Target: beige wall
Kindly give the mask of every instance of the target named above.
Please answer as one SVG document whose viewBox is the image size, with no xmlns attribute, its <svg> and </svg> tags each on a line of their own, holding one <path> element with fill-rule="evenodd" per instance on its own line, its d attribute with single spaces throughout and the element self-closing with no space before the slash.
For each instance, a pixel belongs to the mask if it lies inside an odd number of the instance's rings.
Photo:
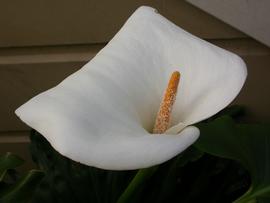
<svg viewBox="0 0 270 203">
<path fill-rule="evenodd" d="M 27 137 L 29 128 L 16 118 L 13 111 L 21 104 L 40 92 L 53 86 L 70 74 L 78 69 L 95 55 L 115 33 L 126 19 L 137 6 L 144 4 L 155 6 L 163 15 L 190 32 L 211 42 L 234 52 L 242 56 L 248 65 L 249 75 L 245 88 L 235 102 L 247 105 L 251 116 L 247 119 L 255 121 L 270 121 L 270 110 L 268 106 L 270 102 L 270 95 L 269 91 L 270 83 L 269 77 L 270 73 L 270 49 L 211 16 L 181 0 L 136 0 L 128 1 L 120 0 L 112 1 L 82 0 L 74 1 L 68 0 L 50 1 L 34 0 L 24 1 L 16 0 L 0 2 L 0 91 L 1 95 L 0 106 L 0 153 L 9 150 L 19 154 L 29 160 L 29 155 L 26 150 L 28 141 Z"/>
</svg>

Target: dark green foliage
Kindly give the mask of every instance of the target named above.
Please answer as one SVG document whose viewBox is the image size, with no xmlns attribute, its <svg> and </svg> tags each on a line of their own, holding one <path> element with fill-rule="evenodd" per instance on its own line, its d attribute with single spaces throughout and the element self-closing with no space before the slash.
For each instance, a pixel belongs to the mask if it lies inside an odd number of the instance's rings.
<svg viewBox="0 0 270 203">
<path fill-rule="evenodd" d="M 15 155 L 10 153 L 6 153 L 5 155 L 0 156 L 0 202 L 7 203 L 23 203 L 31 201 L 32 195 L 35 189 L 43 177 L 44 173 L 38 170 L 32 170 L 21 177 L 16 170 L 17 167 L 22 165 L 25 162 L 21 158 Z"/>
<path fill-rule="evenodd" d="M 19 166 L 23 164 L 24 162 L 21 158 L 9 152 L 8 152 L 5 154 L 0 156 L 0 181 L 4 181 L 3 180 L 5 176 L 8 171 L 14 169 Z"/>
<path fill-rule="evenodd" d="M 2 195 L 1 199 L 1 202 L 10 203 L 21 203 L 30 202 L 32 198 L 32 194 L 34 193 L 35 189 L 44 175 L 45 174 L 41 171 L 37 170 L 30 170 L 26 175 L 21 178 L 14 184 L 10 186 L 6 189 Z"/>
<path fill-rule="evenodd" d="M 255 124 L 251 125 L 243 124 L 236 124 L 233 119 L 227 116 L 223 116 L 209 123 L 202 123 L 197 126 L 200 128 L 201 134 L 200 138 L 195 145 L 201 150 L 213 155 L 230 159 L 235 160 L 240 163 L 248 170 L 251 177 L 252 183 L 248 192 L 236 202 L 245 202 L 252 201 L 260 203 L 261 202 L 270 202 L 270 126 L 265 124 Z"/>
</svg>

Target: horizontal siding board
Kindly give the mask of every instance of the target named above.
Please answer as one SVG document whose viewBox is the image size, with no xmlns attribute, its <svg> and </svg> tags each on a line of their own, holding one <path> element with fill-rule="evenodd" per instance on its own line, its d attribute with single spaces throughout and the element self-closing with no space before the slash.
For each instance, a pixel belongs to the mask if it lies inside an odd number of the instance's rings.
<svg viewBox="0 0 270 203">
<path fill-rule="evenodd" d="M 116 0 L 112 1 L 102 0 L 59 0 L 55 1 L 51 0 L 30 0 L 26 1 L 16 0 L 10 1 L 0 1 L 0 26 L 1 30 L 0 35 L 0 47 L 46 45 L 80 44 L 107 42 L 116 33 L 128 17 L 135 9 L 141 5 L 150 5 L 159 8 L 160 0 L 132 0 L 128 1 L 124 0 Z"/>
<path fill-rule="evenodd" d="M 270 90 L 269 92 L 270 82 L 269 78 L 270 72 L 270 54 L 266 55 L 244 55 L 243 58 L 246 63 L 247 63 L 248 67 L 248 74 L 247 81 L 243 89 L 235 102 L 239 104 L 244 104 L 247 108 L 249 115 L 248 120 L 252 122 L 261 122 L 266 123 L 264 122 L 270 123 L 270 110 L 269 106 L 270 102 Z"/>
<path fill-rule="evenodd" d="M 30 0 L 26 1 L 16 0 L 11 1 L 0 1 L 0 47 L 13 47 L 57 45 L 83 44 L 104 43 L 110 40 L 136 8 L 142 5 L 149 5 L 158 9 L 160 13 L 188 31 L 202 38 L 210 39 L 213 38 L 234 38 L 245 37 L 245 35 L 188 3 L 182 0 L 133 0 L 129 1 L 121 0 L 108 1 L 104 0 L 79 0 L 75 1 L 69 0 L 48 1 L 38 0 Z"/>
<path fill-rule="evenodd" d="M 223 39 L 242 38 L 247 36 L 239 31 L 205 12 L 186 2 L 182 0 L 163 0 L 163 9 L 162 14 L 179 26 L 191 33 L 201 38 L 208 39 Z"/>
<path fill-rule="evenodd" d="M 66 77 L 80 68 L 85 62 L 77 61 L 79 62 L 62 62 L 27 64 L 17 64 L 0 66 L 0 90 L 1 98 L 5 98 L 0 101 L 1 105 L 0 110 L 0 131 L 19 130 L 29 129 L 15 116 L 14 112 L 17 108 L 32 97 L 43 91 L 44 91 L 54 86 Z"/>
<path fill-rule="evenodd" d="M 104 44 L 96 44 L 94 45 L 90 45 L 56 46 L 51 46 L 31 47 L 9 48 L 0 48 L 0 65 L 25 64 L 49 63 L 65 62 L 88 61 L 100 50 L 106 45 Z"/>
</svg>

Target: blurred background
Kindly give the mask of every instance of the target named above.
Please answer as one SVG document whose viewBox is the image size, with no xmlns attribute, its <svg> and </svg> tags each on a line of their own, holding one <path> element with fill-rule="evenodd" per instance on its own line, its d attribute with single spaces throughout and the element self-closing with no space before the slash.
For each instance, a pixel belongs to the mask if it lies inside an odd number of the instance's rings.
<svg viewBox="0 0 270 203">
<path fill-rule="evenodd" d="M 116 0 L 112 1 L 98 0 L 59 0 L 55 1 L 49 0 L 28 0 L 24 1 L 18 0 L 0 0 L 0 7 L 0 120 L 0 154 L 9 151 L 19 155 L 28 161 L 24 169 L 32 167 L 31 159 L 27 149 L 29 141 L 28 137 L 30 129 L 17 118 L 14 113 L 16 108 L 37 94 L 57 84 L 67 76 L 77 70 L 93 57 L 110 40 L 136 8 L 142 5 L 147 5 L 157 8 L 160 13 L 187 31 L 216 45 L 231 51 L 241 56 L 247 64 L 249 75 L 245 87 L 234 103 L 247 106 L 249 115 L 246 119 L 253 122 L 270 122 L 270 116 L 270 47 L 270 1 L 266 0 L 255 1 L 239 0 L 230 1 L 218 0 L 191 0 L 187 1 L 181 0 Z"/>
</svg>

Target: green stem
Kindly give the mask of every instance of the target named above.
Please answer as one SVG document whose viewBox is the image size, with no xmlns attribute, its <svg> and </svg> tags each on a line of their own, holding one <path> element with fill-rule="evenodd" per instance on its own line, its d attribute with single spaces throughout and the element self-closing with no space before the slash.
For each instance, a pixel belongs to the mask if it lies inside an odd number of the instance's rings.
<svg viewBox="0 0 270 203">
<path fill-rule="evenodd" d="M 118 200 L 117 203 L 128 203 L 132 197 L 132 196 L 144 183 L 147 180 L 152 176 L 157 169 L 159 167 L 155 166 L 153 167 L 144 169 L 140 169 L 132 180 L 129 184 L 125 190 L 121 195 Z"/>
<path fill-rule="evenodd" d="M 251 202 L 252 203 L 252 201 L 256 202 L 255 199 L 256 195 L 255 197 L 253 197 L 252 192 L 252 187 L 250 187 L 248 191 L 238 199 L 233 202 L 234 203 L 247 203 Z"/>
</svg>

